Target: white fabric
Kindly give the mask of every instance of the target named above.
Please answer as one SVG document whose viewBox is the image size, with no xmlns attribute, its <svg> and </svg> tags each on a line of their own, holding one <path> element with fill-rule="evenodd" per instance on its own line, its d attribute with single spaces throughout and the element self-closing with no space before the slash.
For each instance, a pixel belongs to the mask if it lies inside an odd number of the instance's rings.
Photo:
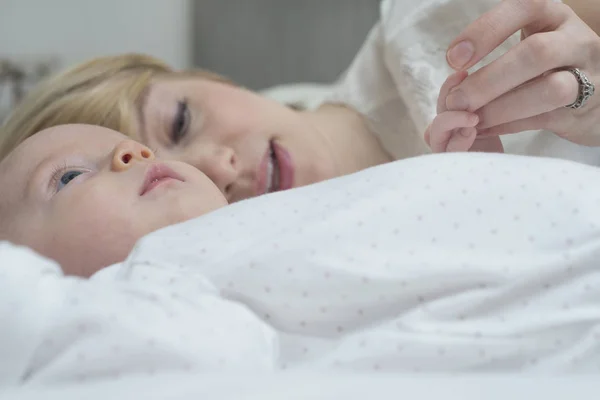
<svg viewBox="0 0 600 400">
<path fill-rule="evenodd" d="M 394 400 L 399 398 L 426 400 L 527 400 L 535 399 L 552 400 L 576 399 L 581 400 L 596 400 L 598 396 L 598 378 L 594 375 L 559 377 L 488 375 L 417 376 L 409 374 L 377 374 L 372 372 L 356 374 L 316 373 L 256 374 L 199 374 L 188 373 L 145 375 L 84 384 L 68 384 L 49 387 L 31 387 L 12 390 L 0 394 L 3 399 L 12 400 L 107 400 L 136 399 L 141 397 L 145 400 L 163 399 L 176 400 L 216 399 L 221 400 L 363 400 L 367 399 Z"/>
<path fill-rule="evenodd" d="M 431 152 L 422 138 L 426 128 L 436 115 L 436 106 L 440 87 L 452 71 L 446 61 L 446 51 L 451 42 L 473 21 L 498 4 L 498 0 L 436 0 L 414 1 L 384 0 L 381 5 L 381 21 L 372 30 L 367 40 L 328 101 L 347 104 L 366 116 L 375 132 L 388 152 L 398 159 Z M 551 133 L 542 131 L 532 131 L 502 138 L 507 153 L 535 155 L 568 159 L 600 166 L 600 149 L 580 146 L 559 138 Z M 496 59 L 520 41 L 517 33 L 471 70 L 476 70 Z"/>
<path fill-rule="evenodd" d="M 411 158 L 293 191 L 277 193 L 241 202 L 200 218 L 156 232 L 141 240 L 127 260 L 88 280 L 62 277 L 57 266 L 35 257 L 30 251 L 6 245 L 0 246 L 0 381 L 2 385 L 64 383 L 183 371 L 210 372 L 236 371 L 313 370 L 430 372 L 507 371 L 597 371 L 600 366 L 600 199 L 600 169 L 571 162 L 503 155 L 449 154 Z"/>
<path fill-rule="evenodd" d="M 208 281 L 199 277 L 190 286 L 178 285 L 175 292 L 139 279 L 124 282 L 81 279 L 63 276 L 59 266 L 36 255 L 28 249 L 0 242 L 0 389 L 24 381 L 31 383 L 47 383 L 82 382 L 89 378 L 118 379 L 121 375 L 152 374 L 158 371 L 190 371 L 193 367 L 206 373 L 223 367 L 226 359 L 238 369 L 250 371 L 272 369 L 275 334 L 242 305 L 221 298 L 218 290 Z M 180 275 L 174 271 L 165 271 L 166 276 L 175 277 Z"/>
<path fill-rule="evenodd" d="M 156 232 L 141 241 L 126 261 L 106 269 L 89 280 L 64 277 L 58 266 L 22 248 L 0 243 L 0 390 L 25 383 L 32 394 L 45 395 L 47 385 L 68 385 L 77 393 L 78 388 L 94 389 L 136 379 L 163 383 L 172 374 L 201 374 L 202 393 L 217 396 L 203 378 L 209 373 L 293 371 L 508 372 L 596 372 L 600 367 L 600 189 L 600 170 L 559 160 L 522 158 L 514 156 L 457 154 L 413 158 L 308 187 L 245 201 L 195 220 Z M 465 25 L 461 12 L 474 19 L 488 3 L 454 0 L 424 3 L 412 1 L 383 2 L 383 18 L 345 77 L 343 99 L 367 114 L 388 149 L 400 159 L 427 151 L 420 137 L 430 117 L 437 89 L 448 73 L 432 67 L 442 65 L 446 42 Z M 545 135 L 531 134 L 536 137 L 524 147 L 530 153 L 581 158 L 585 151 Z"/>
<path fill-rule="evenodd" d="M 317 109 L 332 93 L 334 89 L 334 85 L 329 85 L 310 83 L 297 83 L 295 84 L 288 84 L 272 87 L 262 91 L 261 94 L 282 104 L 299 106 L 304 109 L 313 110 Z"/>
</svg>

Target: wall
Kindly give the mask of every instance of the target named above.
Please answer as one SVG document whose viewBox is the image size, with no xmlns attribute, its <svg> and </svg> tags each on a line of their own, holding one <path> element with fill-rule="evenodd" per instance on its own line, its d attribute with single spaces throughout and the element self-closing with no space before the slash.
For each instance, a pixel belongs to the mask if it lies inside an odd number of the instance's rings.
<svg viewBox="0 0 600 400">
<path fill-rule="evenodd" d="M 0 0 L 0 58 L 8 56 L 26 58 L 32 55 L 58 55 L 62 65 L 69 65 L 98 55 L 132 51 L 146 52 L 159 57 L 177 67 L 189 67 L 191 60 L 191 31 L 190 6 L 188 0 Z"/>
<path fill-rule="evenodd" d="M 299 82 L 329 83 L 336 79 L 348 66 L 364 41 L 369 31 L 378 19 L 380 0 L 203 0 L 195 2 L 193 10 L 195 23 L 194 58 L 196 65 L 217 71 L 250 88 L 259 89 L 282 83 Z"/>
</svg>

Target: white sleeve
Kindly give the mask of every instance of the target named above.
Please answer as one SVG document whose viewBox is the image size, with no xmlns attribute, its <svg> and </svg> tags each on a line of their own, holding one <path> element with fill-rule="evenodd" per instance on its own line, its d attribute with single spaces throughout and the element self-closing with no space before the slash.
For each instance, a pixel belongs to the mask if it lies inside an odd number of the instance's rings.
<svg viewBox="0 0 600 400">
<path fill-rule="evenodd" d="M 426 128 L 436 115 L 436 106 L 440 87 L 449 75 L 453 73 L 446 61 L 446 51 L 452 40 L 456 37 L 472 22 L 497 5 L 497 0 L 383 0 L 381 6 L 381 18 L 339 83 L 333 100 L 351 106 L 366 117 L 373 132 L 377 134 L 385 149 L 397 159 L 424 154 L 430 151 L 422 138 Z M 502 137 L 506 153 L 562 158 L 600 166 L 600 150 L 574 144 L 546 131 L 531 131 Z M 498 58 L 519 42 L 519 33 L 512 36 L 470 70 L 474 72 Z"/>
<path fill-rule="evenodd" d="M 209 371 L 215 368 L 237 370 L 270 370 L 273 362 L 273 337 L 271 330 L 244 307 L 221 298 L 219 292 L 199 275 L 182 277 L 177 270 L 160 268 L 148 264 L 137 280 L 87 280 L 64 276 L 58 266 L 26 249 L 3 243 L 0 247 L 0 382 L 0 389 L 23 384 L 41 384 L 117 378 L 131 374 L 149 374 L 172 371 Z"/>
<path fill-rule="evenodd" d="M 470 24 L 499 3 L 495 0 L 429 0 L 421 2 L 406 0 L 391 1 L 387 0 L 382 3 L 382 24 L 384 56 L 387 68 L 393 78 L 400 97 L 407 106 L 409 115 L 419 134 L 423 134 L 427 126 L 436 115 L 436 106 L 440 87 L 449 75 L 454 72 L 446 63 L 446 51 L 452 41 Z M 548 131 L 537 130 L 502 137 L 505 153 L 559 158 L 571 160 L 596 166 L 600 165 L 600 149 L 578 145 L 563 139 Z M 520 33 L 515 33 L 481 61 L 470 69 L 471 74 L 499 58 L 520 41 Z"/>
<path fill-rule="evenodd" d="M 428 125 L 436 115 L 436 107 L 439 89 L 444 81 L 452 72 L 445 60 L 445 51 L 450 43 L 468 24 L 493 6 L 495 0 L 431 0 L 420 2 L 409 0 L 383 0 L 380 9 L 380 21 L 372 30 L 352 63 L 339 82 L 331 101 L 347 104 L 365 116 L 372 130 L 379 138 L 385 149 L 397 159 L 430 153 L 423 136 Z M 489 57 L 495 57 L 506 50 L 512 41 L 508 41 Z"/>
<path fill-rule="evenodd" d="M 393 77 L 395 86 L 399 94 L 406 102 L 411 117 L 420 133 L 424 133 L 427 126 L 435 116 L 439 89 L 448 76 L 454 72 L 446 63 L 446 51 L 451 42 L 473 21 L 497 5 L 497 0 L 430 0 L 419 2 L 405 0 L 393 1 L 385 1 L 381 5 L 385 64 Z M 472 69 L 477 69 L 504 53 L 519 40 L 517 36 L 513 36 Z"/>
<path fill-rule="evenodd" d="M 400 159 L 430 152 L 410 117 L 406 106 L 396 87 L 395 81 L 385 61 L 384 28 L 381 21 L 373 27 L 362 47 L 351 64 L 335 87 L 333 95 L 327 101 L 333 103 L 344 104 L 352 108 L 364 116 L 370 128 L 378 137 L 383 147 L 396 159 Z"/>
</svg>

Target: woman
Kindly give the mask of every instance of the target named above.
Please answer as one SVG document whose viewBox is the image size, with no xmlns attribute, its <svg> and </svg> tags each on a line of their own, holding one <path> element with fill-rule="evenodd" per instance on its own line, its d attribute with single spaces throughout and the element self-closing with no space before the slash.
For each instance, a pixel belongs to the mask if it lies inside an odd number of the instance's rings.
<svg viewBox="0 0 600 400">
<path fill-rule="evenodd" d="M 496 1 L 441 0 L 430 3 L 383 1 L 381 22 L 375 26 L 331 99 L 316 111 L 295 111 L 239 87 L 217 75 L 203 71 L 177 72 L 151 57 L 131 55 L 104 58 L 91 61 L 50 80 L 31 94 L 6 123 L 0 141 L 0 158 L 28 136 L 50 126 L 67 123 L 98 124 L 117 130 L 147 144 L 162 156 L 190 163 L 205 172 L 232 202 L 273 191 L 289 189 L 350 173 L 378 164 L 429 152 L 424 133 L 437 111 L 467 111 L 478 114 L 479 124 L 470 133 L 469 145 L 451 150 L 477 149 L 482 140 L 501 150 L 497 135 L 544 128 L 571 142 L 589 146 L 600 145 L 600 96 L 592 96 L 576 109 L 568 108 L 586 87 L 569 68 L 576 67 L 594 84 L 600 83 L 600 38 L 569 7 L 546 0 L 507 0 L 494 7 Z M 540 132 L 519 136 L 516 144 L 505 142 L 506 151 L 569 158 L 600 165 L 598 152 Z M 453 69 L 461 71 L 476 66 L 479 70 L 466 78 L 464 73 L 451 76 L 443 87 L 439 105 L 437 89 L 453 70 L 447 65 L 440 66 L 447 45 L 440 40 L 457 36 L 446 56 Z M 479 62 L 502 43 L 496 62 Z M 598 13 L 585 13 L 589 25 L 598 26 Z M 583 10 L 593 2 L 581 0 L 572 3 L 576 10 Z M 503 41 L 521 29 L 522 42 Z"/>
<path fill-rule="evenodd" d="M 153 148 L 164 158 L 177 159 L 193 165 L 205 172 L 225 194 L 229 202 L 236 201 L 270 192 L 308 184 L 357 171 L 390 160 L 377 141 L 363 126 L 362 120 L 351 111 L 341 107 L 325 107 L 315 112 L 298 112 L 237 86 L 221 77 L 207 72 L 177 72 L 151 57 L 136 55 L 126 55 L 95 60 L 56 77 L 34 91 L 15 112 L 4 127 L 1 147 L 6 153 L 26 137 L 48 126 L 79 122 L 100 125 L 117 130 Z"/>
</svg>

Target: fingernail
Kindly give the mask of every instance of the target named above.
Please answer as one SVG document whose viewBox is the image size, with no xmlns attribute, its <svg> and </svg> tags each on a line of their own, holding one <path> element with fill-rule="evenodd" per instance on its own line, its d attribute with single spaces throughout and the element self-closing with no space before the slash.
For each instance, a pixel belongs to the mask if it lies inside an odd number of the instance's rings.
<svg viewBox="0 0 600 400">
<path fill-rule="evenodd" d="M 463 67 L 470 61 L 474 54 L 475 49 L 473 44 L 469 41 L 464 41 L 460 42 L 448 51 L 447 55 L 447 59 L 451 67 L 455 69 L 459 69 Z"/>
<path fill-rule="evenodd" d="M 461 111 L 469 109 L 469 104 L 465 94 L 461 89 L 457 89 L 452 91 L 447 97 L 446 100 L 446 106 L 448 110 L 453 111 Z"/>
</svg>

